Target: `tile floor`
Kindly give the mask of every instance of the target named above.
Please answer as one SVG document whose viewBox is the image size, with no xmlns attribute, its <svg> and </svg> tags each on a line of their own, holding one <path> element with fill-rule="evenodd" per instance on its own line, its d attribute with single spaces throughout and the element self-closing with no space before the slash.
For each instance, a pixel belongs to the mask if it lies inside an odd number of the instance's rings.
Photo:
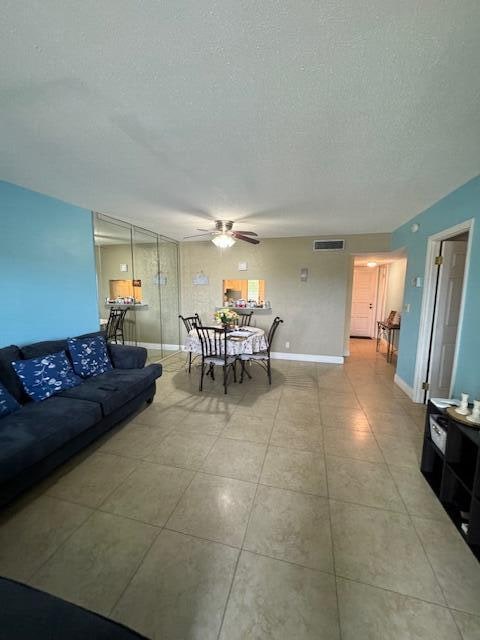
<svg viewBox="0 0 480 640">
<path fill-rule="evenodd" d="M 197 393 L 197 370 L 189 377 L 183 368 L 184 356 L 168 357 L 154 404 L 104 437 L 15 504 L 0 519 L 0 573 L 28 583 L 116 619 L 155 639 L 244 640 L 258 639 L 389 640 L 478 640 L 480 636 L 480 567 L 441 508 L 418 470 L 424 415 L 393 383 L 393 371 L 370 341 L 355 340 L 345 367 L 280 361 L 274 363 L 274 384 L 269 389 L 263 370 L 253 370 L 253 380 L 231 386 L 225 398 L 218 382 L 208 382 L 204 394 Z"/>
</svg>

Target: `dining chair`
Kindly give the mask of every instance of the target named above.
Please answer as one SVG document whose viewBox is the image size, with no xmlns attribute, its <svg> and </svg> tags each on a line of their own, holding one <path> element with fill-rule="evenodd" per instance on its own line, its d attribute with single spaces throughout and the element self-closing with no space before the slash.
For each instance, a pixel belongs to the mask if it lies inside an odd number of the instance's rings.
<svg viewBox="0 0 480 640">
<path fill-rule="evenodd" d="M 271 348 L 275 334 L 279 326 L 284 321 L 277 316 L 274 320 L 268 332 L 267 339 L 267 349 L 261 352 L 250 354 L 240 354 L 241 368 L 240 384 L 243 382 L 244 374 L 251 378 L 250 374 L 246 370 L 246 362 L 254 362 L 262 366 L 265 370 L 267 374 L 269 383 L 271 386 Z"/>
<path fill-rule="evenodd" d="M 196 323 L 197 324 L 201 326 L 202 325 L 201 320 L 198 313 L 196 313 L 192 316 L 189 316 L 185 317 L 181 315 L 178 316 L 182 321 L 184 325 L 187 332 L 188 333 L 194 328 L 195 328 Z"/>
<path fill-rule="evenodd" d="M 105 331 L 106 341 L 118 343 L 119 339 L 123 345 L 125 340 L 124 329 L 124 323 L 126 314 L 128 311 L 128 307 L 126 308 L 111 308 Z"/>
<path fill-rule="evenodd" d="M 236 357 L 227 355 L 227 328 L 208 327 L 196 325 L 195 329 L 197 333 L 201 348 L 201 366 L 199 390 L 203 391 L 203 380 L 206 372 L 214 381 L 214 370 L 215 366 L 221 366 L 223 370 L 223 381 L 224 393 L 227 394 L 228 381 L 230 370 L 233 369 L 234 380 L 236 383 Z"/>
<path fill-rule="evenodd" d="M 194 329 L 196 325 L 202 326 L 201 320 L 197 312 L 193 316 L 189 316 L 185 317 L 181 315 L 177 316 L 183 322 L 187 335 Z M 188 364 L 188 373 L 192 372 L 191 371 L 192 357 L 192 352 L 188 352 L 187 360 Z"/>
<path fill-rule="evenodd" d="M 250 326 L 252 317 L 253 315 L 253 311 L 248 312 L 250 313 L 243 313 L 239 314 L 240 318 L 240 321 L 239 326 L 243 327 L 246 326 Z"/>
</svg>

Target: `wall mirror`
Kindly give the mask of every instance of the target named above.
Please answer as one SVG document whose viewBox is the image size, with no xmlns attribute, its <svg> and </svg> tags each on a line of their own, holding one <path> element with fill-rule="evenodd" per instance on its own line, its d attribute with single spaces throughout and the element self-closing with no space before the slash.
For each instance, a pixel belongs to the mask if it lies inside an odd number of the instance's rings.
<svg viewBox="0 0 480 640">
<path fill-rule="evenodd" d="M 265 300 L 265 280 L 253 279 L 229 279 L 223 281 L 223 304 L 230 306 L 254 306 L 263 307 Z"/>
</svg>

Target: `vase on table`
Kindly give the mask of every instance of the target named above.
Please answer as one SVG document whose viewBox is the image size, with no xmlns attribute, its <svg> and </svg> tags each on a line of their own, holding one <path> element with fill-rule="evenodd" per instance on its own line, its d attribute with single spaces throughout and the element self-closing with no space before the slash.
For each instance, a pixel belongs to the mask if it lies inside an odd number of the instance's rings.
<svg viewBox="0 0 480 640">
<path fill-rule="evenodd" d="M 473 423 L 474 424 L 480 424 L 480 401 L 478 400 L 474 400 L 473 405 L 473 409 L 471 415 L 467 416 L 468 421 Z"/>
<path fill-rule="evenodd" d="M 468 406 L 468 402 L 469 396 L 468 394 L 462 393 L 461 395 L 461 399 L 460 406 L 455 409 L 456 413 L 457 413 L 464 416 L 471 414 L 470 413 Z"/>
<path fill-rule="evenodd" d="M 223 327 L 223 328 L 228 329 L 235 324 L 238 319 L 236 312 L 230 309 L 222 308 L 224 309 L 217 310 L 214 315 L 215 321 Z"/>
</svg>

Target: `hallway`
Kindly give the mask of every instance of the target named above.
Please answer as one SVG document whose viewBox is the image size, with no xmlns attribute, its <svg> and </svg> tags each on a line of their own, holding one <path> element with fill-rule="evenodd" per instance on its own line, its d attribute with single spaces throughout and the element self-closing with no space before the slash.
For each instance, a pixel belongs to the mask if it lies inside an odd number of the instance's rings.
<svg viewBox="0 0 480 640">
<path fill-rule="evenodd" d="M 436 640 L 473 640 L 480 637 L 480 567 L 418 471 L 425 408 L 413 404 L 393 382 L 393 368 L 375 349 L 374 340 L 351 340 L 351 356 L 343 366 L 274 360 L 274 384 L 269 388 L 263 371 L 252 368 L 253 380 L 231 385 L 225 398 L 218 380 L 198 392 L 198 370 L 186 374 L 183 353 L 168 359 L 153 404 L 70 463 L 2 516 L 0 532 L 0 572 L 117 619 L 151 638 L 213 639 Z"/>
</svg>

